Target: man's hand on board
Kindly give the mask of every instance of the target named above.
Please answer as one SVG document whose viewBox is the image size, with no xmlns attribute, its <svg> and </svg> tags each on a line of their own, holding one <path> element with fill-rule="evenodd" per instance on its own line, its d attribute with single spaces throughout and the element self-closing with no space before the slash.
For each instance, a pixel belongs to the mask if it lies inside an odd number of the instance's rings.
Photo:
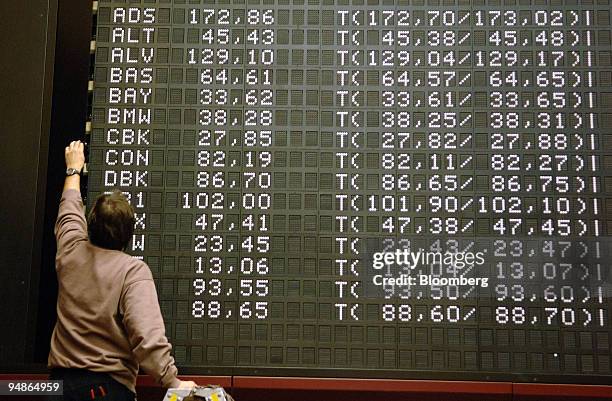
<svg viewBox="0 0 612 401">
<path fill-rule="evenodd" d="M 84 149 L 84 144 L 80 141 L 72 141 L 65 149 L 65 159 L 67 168 L 73 168 L 80 172 L 83 168 L 85 162 Z"/>
</svg>

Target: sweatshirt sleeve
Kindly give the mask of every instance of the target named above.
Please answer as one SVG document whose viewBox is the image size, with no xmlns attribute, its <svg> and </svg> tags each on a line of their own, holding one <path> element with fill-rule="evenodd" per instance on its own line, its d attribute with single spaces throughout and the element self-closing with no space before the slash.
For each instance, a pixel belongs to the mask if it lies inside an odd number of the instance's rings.
<svg viewBox="0 0 612 401">
<path fill-rule="evenodd" d="M 122 298 L 121 307 L 123 315 L 123 322 L 127 332 L 132 351 L 143 370 L 154 378 L 156 382 L 166 388 L 177 388 L 181 382 L 177 379 L 177 370 L 174 359 L 171 355 L 171 345 L 166 337 L 163 319 L 159 306 L 154 283 L 152 279 L 142 279 L 128 285 Z"/>
<path fill-rule="evenodd" d="M 58 254 L 64 253 L 70 251 L 79 241 L 87 240 L 88 236 L 87 229 L 87 224 L 84 213 L 82 199 L 78 190 L 70 189 L 63 192 L 60 202 L 58 215 L 54 231 L 56 237 Z"/>
</svg>

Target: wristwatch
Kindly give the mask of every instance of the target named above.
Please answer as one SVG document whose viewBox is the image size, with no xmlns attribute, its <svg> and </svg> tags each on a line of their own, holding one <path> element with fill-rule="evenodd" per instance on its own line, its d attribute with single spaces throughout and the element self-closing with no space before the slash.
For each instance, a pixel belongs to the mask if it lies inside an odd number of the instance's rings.
<svg viewBox="0 0 612 401">
<path fill-rule="evenodd" d="M 66 174 L 67 176 L 71 176 L 77 174 L 81 175 L 80 174 L 80 171 L 74 168 L 67 168 L 66 170 Z"/>
</svg>

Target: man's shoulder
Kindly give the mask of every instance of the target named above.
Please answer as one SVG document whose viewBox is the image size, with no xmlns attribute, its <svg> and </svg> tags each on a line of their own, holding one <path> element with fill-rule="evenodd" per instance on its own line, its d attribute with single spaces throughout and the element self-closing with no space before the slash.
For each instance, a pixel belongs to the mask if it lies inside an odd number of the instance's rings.
<svg viewBox="0 0 612 401">
<path fill-rule="evenodd" d="M 126 272 L 125 285 L 127 286 L 137 281 L 146 280 L 153 280 L 152 274 L 149 267 L 145 262 L 130 255 L 123 253 L 124 257 L 126 261 Z"/>
<path fill-rule="evenodd" d="M 152 274 L 149 267 L 144 261 L 122 251 L 102 248 L 94 245 L 89 241 L 86 241 L 87 245 L 87 251 L 94 255 L 94 259 L 102 260 L 107 269 L 110 264 L 116 272 L 122 272 L 125 278 L 125 284 L 127 285 L 135 281 L 142 280 L 153 280 Z"/>
</svg>

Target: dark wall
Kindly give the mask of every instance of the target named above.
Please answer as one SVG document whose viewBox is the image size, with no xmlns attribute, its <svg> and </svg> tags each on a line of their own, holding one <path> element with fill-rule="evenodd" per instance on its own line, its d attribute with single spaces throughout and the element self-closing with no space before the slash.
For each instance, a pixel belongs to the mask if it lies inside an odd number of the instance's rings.
<svg viewBox="0 0 612 401">
<path fill-rule="evenodd" d="M 50 131 L 50 139 L 48 153 L 48 171 L 46 177 L 46 208 L 43 222 L 42 253 L 38 299 L 38 316 L 36 329 L 29 331 L 35 336 L 32 340 L 34 347 L 34 362 L 46 362 L 52 330 L 55 324 L 56 316 L 57 283 L 55 271 L 55 258 L 56 246 L 53 230 L 65 176 L 64 147 L 72 140 L 87 140 L 84 134 L 88 110 L 88 93 L 87 89 L 90 72 L 90 42 L 92 38 L 92 0 L 55 0 L 58 2 L 54 76 Z"/>
<path fill-rule="evenodd" d="M 57 0 L 30 0 L 26 1 L 0 1 L 0 189 L 0 304 L 0 322 L 3 328 L 0 335 L 0 363 L 4 365 L 27 361 L 33 352 L 32 342 L 28 340 L 27 334 L 35 324 L 38 286 L 39 282 L 37 273 L 40 268 L 42 228 L 45 200 L 44 192 L 47 169 L 47 162 L 54 53 Z"/>
<path fill-rule="evenodd" d="M 88 106 L 87 82 L 89 78 L 90 58 L 90 41 L 92 37 L 92 0 L 28 0 L 24 1 L 0 1 L 0 269 L 0 324 L 4 328 L 0 333 L 0 366 L 6 371 L 32 370 L 33 363 L 39 369 L 46 364 L 50 337 L 54 325 L 57 284 L 54 267 L 55 243 L 53 228 L 65 175 L 63 148 L 70 140 L 86 140 L 84 135 Z"/>
</svg>

